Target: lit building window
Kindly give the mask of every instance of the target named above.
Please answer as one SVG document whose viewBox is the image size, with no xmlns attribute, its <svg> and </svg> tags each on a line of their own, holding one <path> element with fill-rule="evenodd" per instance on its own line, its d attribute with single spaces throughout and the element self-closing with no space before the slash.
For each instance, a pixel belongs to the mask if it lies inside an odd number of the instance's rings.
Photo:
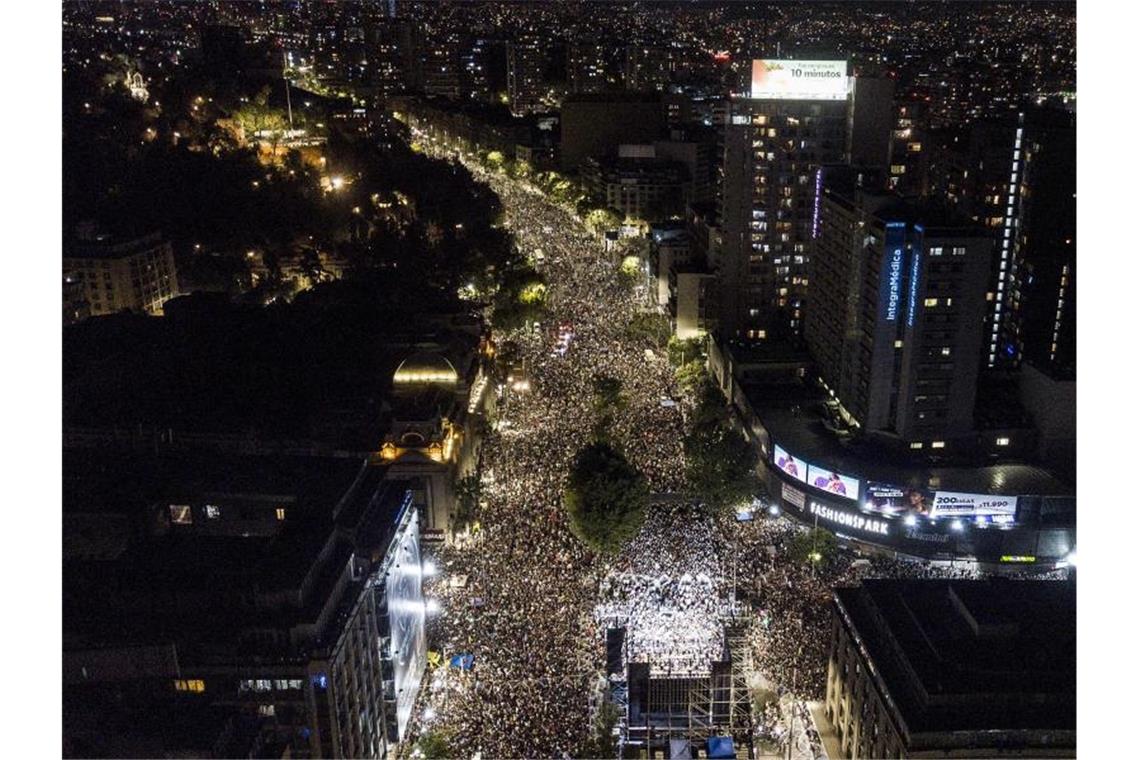
<svg viewBox="0 0 1140 760">
<path fill-rule="evenodd" d="M 269 717 L 275 717 L 275 705 L 271 704 L 262 704 L 258 706 L 258 714 L 262 716 Z"/>
<path fill-rule="evenodd" d="M 940 449 L 945 447 L 945 441 L 933 441 L 930 446 L 935 449 Z"/>
<path fill-rule="evenodd" d="M 216 519 L 220 517 L 220 507 L 213 505 L 205 505 L 205 510 L 207 518 L 212 519 Z"/>
<path fill-rule="evenodd" d="M 926 298 L 924 301 L 924 307 L 933 307 L 938 305 L 940 299 L 934 298 Z"/>
<path fill-rule="evenodd" d="M 188 505 L 172 505 L 168 506 L 172 523 L 185 525 L 192 524 L 193 520 L 191 507 Z"/>
<path fill-rule="evenodd" d="M 1010 443 L 1010 438 L 1006 437 L 1000 437 L 995 440 L 995 444 L 998 446 L 1008 446 Z"/>
<path fill-rule="evenodd" d="M 285 520 L 285 508 L 276 508 L 276 518 L 279 522 Z"/>
<path fill-rule="evenodd" d="M 203 680 L 199 679 L 176 679 L 174 682 L 174 687 L 176 691 L 186 692 L 201 693 L 205 692 L 205 685 Z"/>
<path fill-rule="evenodd" d="M 894 342 L 894 346 L 897 350 L 898 349 L 903 347 L 904 343 L 902 340 L 897 340 Z"/>
<path fill-rule="evenodd" d="M 944 356 L 950 356 L 951 352 L 951 348 L 949 347 L 942 347 L 941 351 L 941 355 Z"/>
<path fill-rule="evenodd" d="M 909 444 L 911 449 L 918 450 L 922 449 L 924 444 L 921 442 L 913 442 Z"/>
</svg>

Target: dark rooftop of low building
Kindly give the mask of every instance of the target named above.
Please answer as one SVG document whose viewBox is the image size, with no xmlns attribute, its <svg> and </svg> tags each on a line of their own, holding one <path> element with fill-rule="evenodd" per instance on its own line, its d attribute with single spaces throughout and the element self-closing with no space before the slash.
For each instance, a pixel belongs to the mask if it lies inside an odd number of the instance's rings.
<svg viewBox="0 0 1140 760">
<path fill-rule="evenodd" d="M 960 730 L 1076 729 L 1076 588 L 1069 582 L 992 579 L 984 581 L 948 580 L 868 580 L 859 587 L 837 589 L 836 599 L 854 627 L 911 734 Z"/>
</svg>

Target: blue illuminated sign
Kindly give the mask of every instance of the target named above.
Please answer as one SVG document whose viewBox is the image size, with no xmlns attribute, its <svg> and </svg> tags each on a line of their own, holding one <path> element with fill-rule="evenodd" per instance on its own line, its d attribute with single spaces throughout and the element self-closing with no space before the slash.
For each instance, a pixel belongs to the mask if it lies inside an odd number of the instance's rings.
<svg viewBox="0 0 1140 760">
<path fill-rule="evenodd" d="M 914 324 L 917 306 L 919 283 L 921 272 L 921 247 L 916 245 L 911 258 L 911 270 L 910 274 L 907 324 L 911 328 Z"/>
<path fill-rule="evenodd" d="M 893 322 L 897 320 L 902 288 L 902 279 L 904 264 L 905 225 L 898 223 L 891 223 L 886 225 L 885 244 L 888 251 L 882 276 L 881 294 L 880 299 L 884 305 L 886 321 Z"/>
</svg>

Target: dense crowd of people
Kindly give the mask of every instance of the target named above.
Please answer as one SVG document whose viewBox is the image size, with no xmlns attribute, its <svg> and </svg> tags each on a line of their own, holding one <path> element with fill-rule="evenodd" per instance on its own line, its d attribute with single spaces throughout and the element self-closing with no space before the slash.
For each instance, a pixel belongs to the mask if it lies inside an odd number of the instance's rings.
<svg viewBox="0 0 1140 760">
<path fill-rule="evenodd" d="M 682 483 L 681 416 L 677 407 L 662 406 L 660 398 L 676 396 L 675 382 L 667 361 L 653 361 L 626 335 L 626 327 L 638 310 L 634 294 L 615 277 L 615 261 L 572 215 L 514 181 L 479 173 L 501 197 L 509 225 L 522 251 L 542 249 L 551 315 L 549 326 L 502 335 L 516 346 L 528 374 L 529 389 L 511 391 L 503 406 L 499 430 L 487 437 L 480 456 L 484 483 L 476 537 L 441 551 L 442 576 L 427 592 L 441 601 L 440 619 L 431 621 L 431 644 L 449 657 L 457 653 L 475 655 L 470 671 L 442 666 L 426 684 L 417 722 L 422 730 L 445 726 L 455 755 L 496 757 L 580 755 L 589 737 L 591 693 L 604 666 L 604 638 L 599 636 L 595 604 L 608 564 L 585 549 L 571 533 L 561 504 L 563 484 L 574 456 L 596 433 L 594 376 L 603 375 L 620 380 L 622 403 L 613 413 L 607 434 L 646 477 L 651 492 L 677 491 Z M 675 578 L 684 587 L 662 586 L 661 592 L 694 599 L 720 573 L 712 567 L 701 580 Z M 569 325 L 569 341 L 554 334 L 558 325 Z M 463 588 L 452 587 L 445 578 L 466 577 Z M 650 620 L 637 629 L 651 636 Z M 639 645 L 654 647 L 649 639 L 640 636 Z"/>
<path fill-rule="evenodd" d="M 720 657 L 724 644 L 723 618 L 729 604 L 723 540 L 713 520 L 697 508 L 687 505 L 661 505 L 652 508 L 639 535 L 624 549 L 600 585 L 597 615 L 601 628 L 625 628 L 625 661 L 648 663 L 651 677 L 687 674 L 709 674 L 712 660 Z"/>
<path fill-rule="evenodd" d="M 780 744 L 791 727 L 797 756 L 818 757 L 822 745 L 804 702 L 824 697 L 831 590 L 870 577 L 972 577 L 973 570 L 875 558 L 861 563 L 844 554 L 815 568 L 789 560 L 792 538 L 802 528 L 783 518 L 743 522 L 679 501 L 655 497 L 640 533 L 612 560 L 595 556 L 571 534 L 562 504 L 564 482 L 576 454 L 597 432 L 596 376 L 620 380 L 622 401 L 611 410 L 607 435 L 646 477 L 651 493 L 680 492 L 684 475 L 682 406 L 660 403 L 680 395 L 668 361 L 650 356 L 625 328 L 641 308 L 634 293 L 615 276 L 616 262 L 571 214 L 522 183 L 472 168 L 501 198 L 508 225 L 522 251 L 542 250 L 552 324 L 499 337 L 514 343 L 528 372 L 529 390 L 509 391 L 501 406 L 499 428 L 487 437 L 480 455 L 483 487 L 477 530 L 471 538 L 440 550 L 441 575 L 425 591 L 442 604 L 439 617 L 429 621 L 429 644 L 445 656 L 421 691 L 414 731 L 445 729 L 456 757 L 573 757 L 588 752 L 592 714 L 604 686 L 606 629 L 626 628 L 624 660 L 649 663 L 653 676 L 708 671 L 710 663 L 723 655 L 725 615 L 736 602 L 752 609 L 752 663 L 765 683 L 784 698 L 761 707 L 756 715 L 756 738 Z M 470 670 L 447 666 L 448 657 L 461 653 L 475 656 Z"/>
</svg>

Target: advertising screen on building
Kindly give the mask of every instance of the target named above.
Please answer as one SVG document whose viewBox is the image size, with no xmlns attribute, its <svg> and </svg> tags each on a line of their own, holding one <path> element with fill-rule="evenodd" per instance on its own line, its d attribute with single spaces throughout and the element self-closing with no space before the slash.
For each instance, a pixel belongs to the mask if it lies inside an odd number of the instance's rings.
<svg viewBox="0 0 1140 760">
<path fill-rule="evenodd" d="M 847 62 L 843 60 L 787 60 L 753 59 L 751 90 L 751 98 L 795 100 L 845 100 L 849 90 L 849 79 L 847 75 Z"/>
<path fill-rule="evenodd" d="M 835 495 L 854 500 L 858 498 L 859 484 L 857 479 L 814 465 L 809 465 L 807 483 L 819 489 Z"/>
<path fill-rule="evenodd" d="M 863 506 L 865 510 L 881 514 L 895 516 L 910 512 L 921 515 L 930 515 L 933 501 L 933 493 L 923 489 L 902 487 L 871 481 L 867 486 Z"/>
<path fill-rule="evenodd" d="M 422 589 L 422 575 L 417 512 L 413 512 L 399 540 L 399 545 L 387 576 L 386 589 L 391 628 L 391 654 L 394 666 L 394 674 L 398 735 L 402 739 L 405 734 L 426 662 L 425 611 Z"/>
<path fill-rule="evenodd" d="M 785 451 L 782 447 L 775 445 L 774 448 L 773 460 L 776 466 L 786 474 L 806 483 L 808 465 L 804 460 L 796 458 Z"/>
<path fill-rule="evenodd" d="M 933 505 L 931 513 L 932 517 L 958 517 L 1015 516 L 1017 506 L 1017 497 L 986 494 L 976 494 L 938 491 L 934 495 Z"/>
</svg>

